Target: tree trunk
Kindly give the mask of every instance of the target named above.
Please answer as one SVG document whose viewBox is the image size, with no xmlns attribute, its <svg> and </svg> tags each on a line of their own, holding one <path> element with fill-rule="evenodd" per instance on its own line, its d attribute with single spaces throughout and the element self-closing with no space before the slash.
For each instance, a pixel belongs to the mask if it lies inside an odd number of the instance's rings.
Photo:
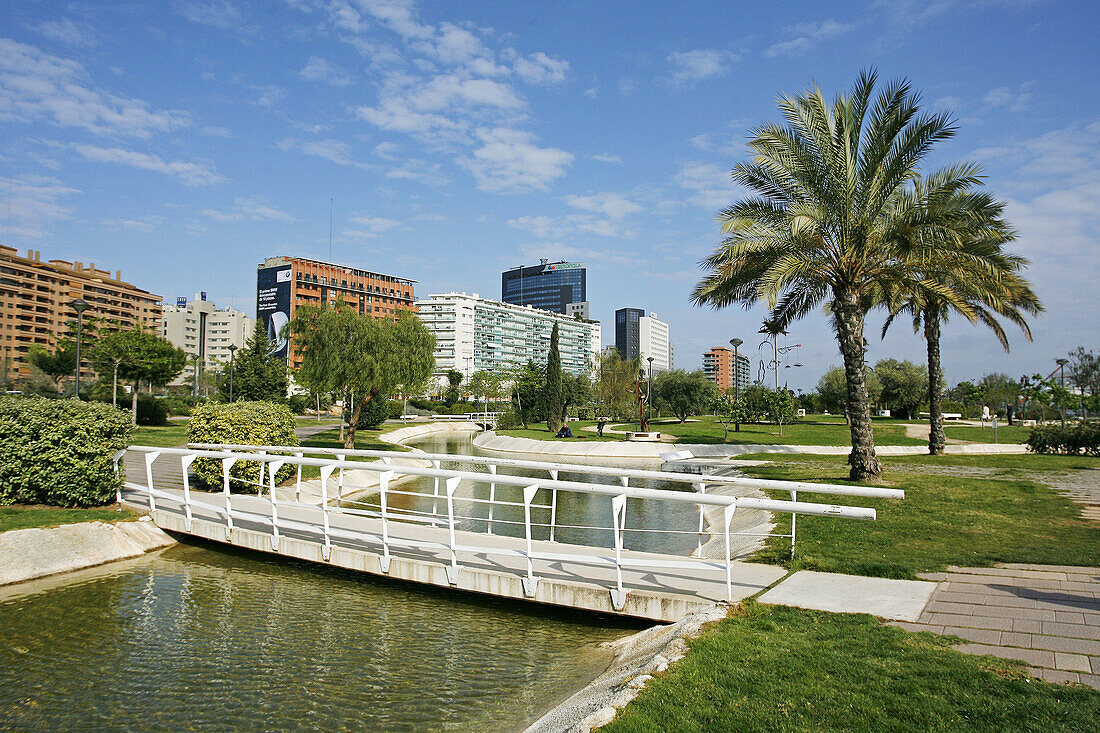
<svg viewBox="0 0 1100 733">
<path fill-rule="evenodd" d="M 119 364 L 115 362 L 113 373 L 112 396 L 112 404 L 117 410 L 117 373 Z"/>
<path fill-rule="evenodd" d="M 138 394 L 140 387 L 140 381 L 135 381 L 132 394 L 132 425 L 137 427 L 137 412 Z"/>
<path fill-rule="evenodd" d="M 843 295 L 838 293 L 835 302 L 835 319 L 838 339 L 844 362 L 847 392 L 847 403 L 846 408 L 850 418 L 850 430 L 852 449 L 849 456 L 850 478 L 857 480 L 881 476 L 882 468 L 875 452 L 869 397 L 866 385 L 863 336 L 864 314 L 858 303 L 858 297 L 854 294 Z"/>
<path fill-rule="evenodd" d="M 940 319 L 938 307 L 931 305 L 924 309 L 924 332 L 927 348 L 927 363 L 928 371 L 930 424 L 929 451 L 930 455 L 943 455 L 946 441 L 943 423 L 942 396 L 943 392 L 940 346 Z"/>
<path fill-rule="evenodd" d="M 378 390 L 371 390 L 366 396 L 356 403 L 350 419 L 346 436 L 344 442 L 344 448 L 350 449 L 354 449 L 354 443 L 358 422 L 363 408 L 378 394 Z"/>
</svg>

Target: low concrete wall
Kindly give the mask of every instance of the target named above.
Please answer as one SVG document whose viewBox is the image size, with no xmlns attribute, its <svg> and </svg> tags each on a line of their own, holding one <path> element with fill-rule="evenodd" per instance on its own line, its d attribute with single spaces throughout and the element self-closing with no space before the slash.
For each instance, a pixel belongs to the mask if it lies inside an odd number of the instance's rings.
<svg viewBox="0 0 1100 733">
<path fill-rule="evenodd" d="M 476 446 L 482 449 L 500 453 L 521 454 L 548 458 L 563 457 L 613 458 L 660 460 L 660 454 L 676 450 L 668 444 L 615 441 L 544 441 L 532 439 L 497 435 L 493 430 L 477 436 L 473 441 Z"/>
<path fill-rule="evenodd" d="M 469 421 L 461 421 L 457 422 L 441 422 L 413 425 L 382 434 L 379 439 L 392 444 L 403 445 L 407 441 L 433 434 L 459 432 L 476 432 L 482 430 L 477 424 Z"/>
<path fill-rule="evenodd" d="M 110 524 L 94 521 L 49 528 L 33 528 L 0 533 L 0 585 L 15 583 L 137 556 L 153 550 L 175 544 L 175 540 L 146 518 L 138 521 L 129 521 Z"/>
<path fill-rule="evenodd" d="M 546 457 L 583 457 L 597 459 L 660 459 L 660 454 L 680 450 L 687 450 L 697 457 L 719 458 L 758 453 L 824 455 L 847 455 L 851 450 L 849 446 L 833 446 L 758 444 L 735 445 L 725 444 L 684 444 L 630 443 L 621 441 L 563 442 L 546 441 L 498 435 L 491 431 L 475 437 L 474 444 L 480 448 L 496 452 Z M 947 454 L 967 455 L 974 454 L 1022 454 L 1027 452 L 1026 446 L 1021 444 L 976 444 L 948 445 L 945 450 Z M 899 446 L 884 445 L 875 447 L 879 456 L 920 455 L 927 454 L 927 446 Z"/>
</svg>

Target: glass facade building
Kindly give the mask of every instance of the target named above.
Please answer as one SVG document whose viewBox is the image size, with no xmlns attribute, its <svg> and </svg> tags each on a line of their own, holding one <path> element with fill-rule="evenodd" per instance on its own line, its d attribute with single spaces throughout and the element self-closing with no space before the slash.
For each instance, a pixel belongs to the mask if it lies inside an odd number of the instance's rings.
<svg viewBox="0 0 1100 733">
<path fill-rule="evenodd" d="M 559 262 L 551 263 L 544 260 L 539 265 L 515 267 L 502 273 L 502 301 L 513 305 L 524 305 L 561 314 L 567 314 L 569 304 L 587 301 L 586 284 L 586 266 L 582 263 Z"/>
</svg>

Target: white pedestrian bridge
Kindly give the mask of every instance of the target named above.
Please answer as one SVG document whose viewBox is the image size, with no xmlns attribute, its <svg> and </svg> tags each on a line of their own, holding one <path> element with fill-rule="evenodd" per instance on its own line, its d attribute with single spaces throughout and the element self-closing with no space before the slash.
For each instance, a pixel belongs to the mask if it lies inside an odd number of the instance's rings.
<svg viewBox="0 0 1100 733">
<path fill-rule="evenodd" d="M 115 455 L 116 466 L 125 476 L 118 500 L 147 506 L 154 523 L 166 530 L 254 550 L 403 580 L 514 599 L 669 622 L 717 602 L 737 602 L 773 584 L 785 574 L 784 568 L 736 559 L 746 535 L 774 534 L 773 515 L 791 513 L 790 531 L 777 536 L 789 539 L 793 553 L 798 514 L 838 520 L 875 520 L 874 508 L 797 501 L 798 492 L 878 499 L 903 499 L 903 491 L 885 488 L 764 480 L 715 472 L 698 474 L 478 456 L 282 446 L 194 444 L 186 448 L 134 446 Z M 221 491 L 197 491 L 190 468 L 198 459 L 209 459 L 221 468 Z M 257 482 L 230 478 L 231 468 L 240 461 L 261 465 Z M 585 501 L 582 516 L 563 523 L 558 506 Z M 685 549 L 680 553 L 635 549 L 640 543 L 652 548 L 657 537 Z M 275 476 L 286 466 L 294 467 L 290 481 L 277 486 Z M 640 483 L 671 482 L 685 490 L 648 488 Z M 647 526 L 628 520 L 628 513 L 649 518 Z M 769 498 L 763 491 L 784 492 L 791 500 Z M 321 474 L 319 480 L 303 481 L 303 470 Z M 762 517 L 747 524 L 734 520 L 748 514 Z M 600 482 L 568 480 L 569 475 L 597 478 Z M 685 525 L 685 512 L 699 517 Z M 372 477 L 358 486 L 352 477 Z M 461 469 L 443 465 L 459 461 Z"/>
</svg>

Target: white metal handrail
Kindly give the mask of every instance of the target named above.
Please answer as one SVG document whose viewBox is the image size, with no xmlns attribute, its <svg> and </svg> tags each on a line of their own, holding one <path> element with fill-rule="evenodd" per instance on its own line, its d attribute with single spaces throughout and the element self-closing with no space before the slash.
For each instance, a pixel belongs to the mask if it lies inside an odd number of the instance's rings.
<svg viewBox="0 0 1100 733">
<path fill-rule="evenodd" d="M 321 532 L 323 559 L 330 560 L 333 536 L 343 536 L 380 545 L 380 571 L 388 574 L 392 548 L 436 549 L 447 553 L 450 562 L 445 566 L 450 584 L 457 584 L 460 552 L 526 558 L 527 573 L 523 580 L 525 595 L 534 597 L 539 579 L 534 572 L 534 560 L 614 564 L 617 585 L 610 589 L 613 607 L 621 611 L 626 595 L 622 575 L 624 567 L 669 567 L 724 571 L 728 597 L 732 600 L 732 561 L 729 554 L 732 518 L 737 508 L 867 520 L 876 518 L 875 509 L 648 488 L 512 476 L 442 468 L 436 460 L 431 467 L 407 466 L 333 458 L 308 458 L 302 454 L 313 449 L 298 447 L 282 447 L 296 456 L 275 454 L 274 447 L 249 447 L 258 452 L 136 446 L 129 449 L 143 455 L 146 485 L 126 481 L 126 489 L 147 494 L 149 509 L 156 512 L 156 498 L 181 502 L 188 532 L 197 506 L 224 518 L 227 539 L 231 538 L 236 518 L 259 522 L 270 527 L 272 550 L 278 551 L 280 529 L 303 528 Z M 623 556 L 627 499 L 697 505 L 701 515 L 706 507 L 721 508 L 724 520 L 719 529 L 725 535 L 725 562 L 688 557 L 673 559 L 636 559 Z M 611 525 L 597 529 L 613 532 L 614 557 L 606 557 L 607 547 L 594 554 L 572 552 L 565 544 L 560 551 L 534 550 L 532 528 L 545 525 L 532 521 L 531 510 L 541 506 L 533 501 L 539 489 L 610 496 L 612 505 Z M 479 503 L 522 505 L 524 517 L 524 550 L 476 542 L 476 532 L 463 536 L 460 544 L 455 525 L 463 518 L 455 512 L 455 492 L 461 481 L 491 483 L 521 488 L 523 502 L 495 502 L 495 497 L 474 499 Z M 425 511 L 417 520 L 400 511 L 395 515 L 388 505 L 392 494 L 411 494 L 445 502 L 445 514 L 440 514 L 433 505 L 432 520 L 447 527 L 447 541 L 411 540 L 390 535 L 391 522 L 421 521 L 429 516 Z M 340 479 L 334 496 L 329 487 L 336 471 L 365 470 L 378 474 L 379 509 L 375 512 L 341 507 L 340 494 L 348 487 Z M 238 460 L 261 463 L 261 499 L 266 492 L 268 508 L 264 514 L 233 505 L 230 470 Z M 207 457 L 221 462 L 223 507 L 197 499 L 191 493 L 187 471 L 194 460 Z M 182 496 L 155 487 L 152 466 L 160 456 L 178 456 L 184 476 Z M 321 504 L 317 506 L 300 502 L 302 466 L 318 467 L 321 475 Z M 437 479 L 435 494 L 390 489 L 397 467 L 402 473 Z M 380 519 L 380 532 L 332 527 L 330 515 L 365 515 Z M 294 501 L 277 498 L 276 476 L 284 465 L 298 466 Z M 292 506 L 319 512 L 319 525 L 279 517 L 279 506 Z M 549 505 L 551 542 L 555 523 L 555 501 Z M 120 451 L 114 456 L 116 471 L 125 452 Z"/>
</svg>

